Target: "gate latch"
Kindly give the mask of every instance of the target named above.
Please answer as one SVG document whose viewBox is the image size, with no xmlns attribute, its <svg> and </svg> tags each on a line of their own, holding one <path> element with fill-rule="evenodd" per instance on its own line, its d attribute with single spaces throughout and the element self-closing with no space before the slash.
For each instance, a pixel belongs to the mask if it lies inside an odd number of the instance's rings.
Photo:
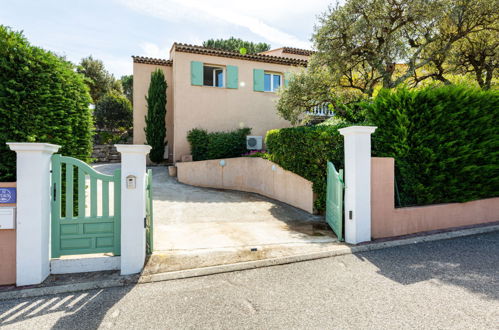
<svg viewBox="0 0 499 330">
<path fill-rule="evenodd" d="M 349 212 L 349 219 L 352 220 L 353 218 L 353 212 L 351 209 Z"/>
</svg>

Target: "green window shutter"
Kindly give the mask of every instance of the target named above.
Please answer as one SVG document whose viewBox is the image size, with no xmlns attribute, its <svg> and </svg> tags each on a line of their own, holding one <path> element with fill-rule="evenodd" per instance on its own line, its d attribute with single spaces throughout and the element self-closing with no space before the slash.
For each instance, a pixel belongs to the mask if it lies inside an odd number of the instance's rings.
<svg viewBox="0 0 499 330">
<path fill-rule="evenodd" d="M 201 86 L 203 85 L 203 62 L 191 61 L 191 83 L 192 85 Z"/>
<path fill-rule="evenodd" d="M 253 72 L 254 87 L 254 91 L 264 91 L 264 70 L 260 69 L 254 69 Z"/>
<path fill-rule="evenodd" d="M 238 88 L 238 67 L 236 66 L 227 65 L 227 88 L 236 89 Z"/>
</svg>

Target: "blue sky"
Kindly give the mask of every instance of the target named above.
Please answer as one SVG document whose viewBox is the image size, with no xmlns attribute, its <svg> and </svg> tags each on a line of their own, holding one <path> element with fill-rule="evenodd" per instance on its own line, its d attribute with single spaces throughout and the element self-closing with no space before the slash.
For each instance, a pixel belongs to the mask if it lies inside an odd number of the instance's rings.
<svg viewBox="0 0 499 330">
<path fill-rule="evenodd" d="M 9 26 L 15 30 L 22 30 L 31 43 L 65 56 L 75 64 L 83 57 L 91 55 L 104 61 L 107 69 L 117 77 L 132 73 L 131 55 L 138 55 L 168 59 L 171 43 L 176 42 L 199 44 L 204 40 L 212 38 L 227 38 L 231 36 L 239 37 L 246 40 L 269 43 L 274 48 L 285 46 L 304 48 L 311 48 L 310 38 L 318 16 L 326 10 L 330 2 L 326 0 L 308 0 L 301 2 L 291 0 L 99 0 L 0 0 L 0 24 Z"/>
</svg>

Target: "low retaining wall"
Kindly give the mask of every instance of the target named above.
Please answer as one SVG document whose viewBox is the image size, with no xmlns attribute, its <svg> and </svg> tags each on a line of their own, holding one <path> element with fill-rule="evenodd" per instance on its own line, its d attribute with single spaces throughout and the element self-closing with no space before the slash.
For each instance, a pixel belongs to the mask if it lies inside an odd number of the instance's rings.
<svg viewBox="0 0 499 330">
<path fill-rule="evenodd" d="M 177 163 L 177 174 L 179 182 L 196 186 L 237 190 L 257 193 L 286 203 L 306 211 L 310 213 L 314 213 L 314 194 L 312 188 L 312 183 L 304 178 L 282 168 L 276 164 L 262 158 L 244 157 L 219 160 L 213 160 Z M 225 162 L 224 166 L 221 166 L 221 162 Z"/>
<path fill-rule="evenodd" d="M 93 148 L 92 156 L 91 157 L 96 159 L 95 162 L 102 163 L 118 163 L 121 161 L 121 157 L 119 152 L 117 151 L 115 146 L 113 145 L 94 145 Z"/>
<path fill-rule="evenodd" d="M 399 208 L 394 208 L 394 158 L 372 158 L 371 173 L 371 230 L 373 238 L 381 238 L 405 235 L 421 232 L 494 222 L 499 220 L 499 198 L 492 198 L 460 203 L 453 203 L 424 206 Z"/>
<path fill-rule="evenodd" d="M 0 229 L 0 285 L 15 284 L 16 280 L 16 230 L 12 229 L 8 230 Z M 16 182 L 9 182 L 7 183 L 0 183 L 0 188 L 5 187 L 16 187 Z M 0 204 L 0 207 L 9 207 L 16 206 L 16 204 Z"/>
</svg>

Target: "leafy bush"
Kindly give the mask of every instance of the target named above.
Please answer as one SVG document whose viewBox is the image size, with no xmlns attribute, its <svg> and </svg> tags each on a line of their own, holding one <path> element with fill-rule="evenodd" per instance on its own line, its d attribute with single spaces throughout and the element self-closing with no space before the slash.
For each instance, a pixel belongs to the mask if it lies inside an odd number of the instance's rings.
<svg viewBox="0 0 499 330">
<path fill-rule="evenodd" d="M 368 118 L 378 128 L 373 136 L 373 156 L 395 157 L 397 179 L 402 205 L 419 205 L 450 202 L 461 202 L 478 199 L 499 196 L 499 140 L 498 136 L 499 118 L 499 91 L 483 91 L 469 87 L 452 85 L 436 88 L 431 86 L 420 90 L 399 89 L 394 91 L 386 90 L 381 91 L 372 104 L 365 104 Z"/>
<path fill-rule="evenodd" d="M 167 102 L 166 95 L 167 84 L 162 70 L 158 69 L 151 74 L 151 79 L 147 98 L 147 114 L 145 119 L 146 125 L 144 129 L 146 134 L 146 141 L 152 148 L 149 155 L 151 160 L 156 163 L 163 161 L 166 141 L 166 127 L 165 123 L 166 113 L 166 106 Z"/>
<path fill-rule="evenodd" d="M 268 132 L 265 139 L 268 152 L 269 152 L 268 159 L 278 164 L 285 169 L 295 173 L 313 182 L 313 190 L 317 195 L 317 199 L 315 203 L 315 208 L 319 211 L 325 211 L 327 171 L 327 161 L 332 161 L 337 168 L 343 168 L 343 138 L 337 130 L 349 125 L 345 123 L 339 123 L 335 125 L 311 126 L 277 129 Z"/>
<path fill-rule="evenodd" d="M 130 101 L 123 95 L 116 92 L 110 92 L 112 93 L 105 94 L 96 104 L 94 112 L 95 122 L 96 126 L 101 129 L 105 129 L 109 131 L 128 129 L 132 127 L 133 123 L 133 110 Z"/>
<path fill-rule="evenodd" d="M 195 161 L 199 160 L 216 159 L 223 158 L 238 157 L 247 151 L 246 148 L 246 136 L 251 134 L 251 128 L 242 128 L 228 132 L 215 132 L 209 133 L 203 129 L 193 129 L 187 133 L 187 139 L 191 146 L 191 153 Z"/>
<path fill-rule="evenodd" d="M 82 75 L 76 73 L 72 64 L 52 53 L 31 45 L 21 33 L 14 32 L 4 26 L 0 26 L 0 181 L 10 181 L 15 179 L 15 153 L 11 151 L 5 143 L 9 141 L 22 142 L 47 142 L 61 145 L 60 153 L 86 161 L 90 160 L 92 144 L 92 116 L 89 108 L 90 96 Z"/>
</svg>

